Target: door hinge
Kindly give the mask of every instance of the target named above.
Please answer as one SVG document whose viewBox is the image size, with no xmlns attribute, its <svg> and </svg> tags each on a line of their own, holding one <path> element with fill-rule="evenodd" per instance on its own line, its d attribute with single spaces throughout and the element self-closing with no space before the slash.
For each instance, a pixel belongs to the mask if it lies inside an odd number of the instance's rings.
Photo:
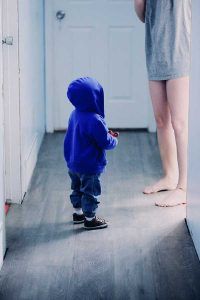
<svg viewBox="0 0 200 300">
<path fill-rule="evenodd" d="M 13 37 L 12 36 L 9 36 L 5 37 L 2 41 L 3 46 L 4 44 L 9 45 L 13 45 Z"/>
</svg>

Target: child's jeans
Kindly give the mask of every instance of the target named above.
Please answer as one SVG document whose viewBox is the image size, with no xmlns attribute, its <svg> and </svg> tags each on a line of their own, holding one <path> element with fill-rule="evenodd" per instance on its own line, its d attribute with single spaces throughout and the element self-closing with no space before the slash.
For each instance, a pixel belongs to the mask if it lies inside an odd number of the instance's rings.
<svg viewBox="0 0 200 300">
<path fill-rule="evenodd" d="M 81 174 L 77 173 L 73 173 L 72 171 L 69 171 L 69 175 L 71 179 L 71 188 L 73 191 L 70 197 L 71 202 L 74 208 L 82 208 L 84 215 L 89 218 L 95 216 L 95 213 L 98 206 L 99 202 L 96 197 L 100 195 L 101 195 L 101 190 L 100 179 L 99 181 L 100 174 L 90 175 Z"/>
</svg>

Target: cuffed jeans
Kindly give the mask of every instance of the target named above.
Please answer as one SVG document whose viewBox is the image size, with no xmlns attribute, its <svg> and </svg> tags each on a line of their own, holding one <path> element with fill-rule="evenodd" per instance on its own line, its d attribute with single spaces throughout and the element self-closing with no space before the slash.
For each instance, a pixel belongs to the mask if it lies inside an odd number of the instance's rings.
<svg viewBox="0 0 200 300">
<path fill-rule="evenodd" d="M 96 210 L 98 207 L 99 202 L 96 197 L 100 195 L 101 195 L 101 187 L 99 177 L 100 179 L 100 174 L 88 175 L 76 173 L 69 171 L 69 175 L 71 179 L 71 188 L 73 192 L 70 196 L 70 199 L 72 204 L 74 208 L 82 208 L 84 215 L 89 218 L 95 216 Z"/>
</svg>

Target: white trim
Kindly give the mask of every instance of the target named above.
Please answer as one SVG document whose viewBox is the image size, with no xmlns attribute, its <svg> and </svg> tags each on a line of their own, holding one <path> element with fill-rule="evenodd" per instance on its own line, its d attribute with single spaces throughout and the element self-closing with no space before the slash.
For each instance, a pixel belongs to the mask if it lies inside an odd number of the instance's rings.
<svg viewBox="0 0 200 300">
<path fill-rule="evenodd" d="M 53 96 L 54 91 L 53 86 L 54 82 L 53 81 L 53 66 L 54 52 L 52 40 L 53 38 L 53 0 L 45 0 L 44 9 L 45 7 L 45 71 L 46 75 L 45 80 L 46 92 L 45 90 L 46 98 L 46 132 L 52 133 L 54 131 L 53 110 L 53 102 L 54 94 Z"/>
<path fill-rule="evenodd" d="M 37 160 L 40 147 L 41 146 L 44 135 L 43 133 L 38 133 L 33 140 L 32 144 L 28 153 L 28 154 L 25 159 L 24 166 L 22 166 L 22 171 L 23 181 L 22 179 L 23 185 L 22 190 L 25 191 L 27 191 L 30 183 Z"/>
<path fill-rule="evenodd" d="M 3 259 L 6 249 L 6 241 L 5 234 L 6 236 L 5 229 L 5 217 L 4 204 L 5 200 L 4 179 L 5 174 L 4 157 L 4 118 L 3 97 L 3 66 L 2 43 L 0 46 L 0 270 L 1 268 L 3 263 Z M 0 41 L 2 41 L 2 15 L 3 17 L 2 10 L 2 0 L 0 3 Z"/>
<path fill-rule="evenodd" d="M 21 144 L 20 121 L 20 100 L 19 55 L 19 50 L 18 41 L 19 37 L 18 26 L 18 0 L 11 1 L 7 0 L 3 0 L 3 36 L 13 36 L 13 46 L 3 45 L 3 56 L 4 66 L 3 70 L 4 84 L 4 105 L 5 127 L 5 169 L 6 173 L 5 180 L 5 197 L 11 202 L 20 203 L 22 199 L 21 172 Z"/>
</svg>

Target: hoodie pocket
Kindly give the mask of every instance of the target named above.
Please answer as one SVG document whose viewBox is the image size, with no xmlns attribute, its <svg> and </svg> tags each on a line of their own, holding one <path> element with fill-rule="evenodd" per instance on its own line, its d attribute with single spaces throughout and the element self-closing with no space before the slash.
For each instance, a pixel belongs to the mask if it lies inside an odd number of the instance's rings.
<svg viewBox="0 0 200 300">
<path fill-rule="evenodd" d="M 101 152 L 100 150 L 97 158 L 99 165 L 106 165 L 107 162 L 106 157 L 106 152 L 101 150 Z"/>
</svg>

